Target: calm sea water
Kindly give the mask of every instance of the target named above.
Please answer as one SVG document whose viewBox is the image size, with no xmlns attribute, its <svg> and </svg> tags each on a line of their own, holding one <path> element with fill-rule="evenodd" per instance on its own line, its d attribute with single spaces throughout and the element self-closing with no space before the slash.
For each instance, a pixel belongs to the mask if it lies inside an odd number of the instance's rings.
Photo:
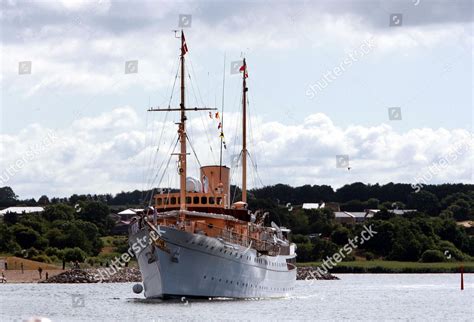
<svg viewBox="0 0 474 322">
<path fill-rule="evenodd" d="M 455 274 L 425 274 L 421 275 L 391 274 L 340 274 L 341 281 L 298 281 L 294 294 L 289 298 L 262 300 L 203 300 L 149 301 L 133 293 L 131 289 L 134 283 L 108 284 L 0 284 L 0 321 L 20 321 L 32 316 L 48 317 L 53 321 L 109 321 L 214 320 L 218 321 L 229 320 L 292 320 L 401 320 L 474 321 L 474 274 L 465 274 L 465 290 L 460 292 L 460 276 Z"/>
</svg>

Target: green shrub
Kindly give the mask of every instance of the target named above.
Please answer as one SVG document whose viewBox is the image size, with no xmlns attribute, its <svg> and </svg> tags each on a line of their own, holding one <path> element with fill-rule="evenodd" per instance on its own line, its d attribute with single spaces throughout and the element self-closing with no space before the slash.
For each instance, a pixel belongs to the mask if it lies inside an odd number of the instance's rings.
<svg viewBox="0 0 474 322">
<path fill-rule="evenodd" d="M 45 250 L 45 254 L 49 256 L 56 256 L 61 257 L 61 252 L 58 248 L 54 247 L 47 247 Z"/>
<path fill-rule="evenodd" d="M 73 247 L 75 248 L 68 248 L 64 249 L 64 259 L 66 262 L 73 261 L 73 262 L 77 261 L 83 263 L 87 255 L 86 253 L 79 248 L 77 247 Z"/>
<path fill-rule="evenodd" d="M 365 255 L 366 260 L 369 261 L 373 260 L 375 257 L 375 255 L 374 254 L 370 252 L 366 252 Z"/>
<path fill-rule="evenodd" d="M 47 255 L 41 254 L 39 255 L 38 255 L 31 257 L 31 261 L 32 260 L 40 262 L 47 263 L 49 264 L 53 262 L 51 260 Z"/>
<path fill-rule="evenodd" d="M 427 250 L 422 254 L 421 259 L 421 261 L 424 262 L 428 263 L 439 262 L 444 262 L 446 259 L 445 255 L 440 251 L 438 250 Z"/>
<path fill-rule="evenodd" d="M 355 261 L 356 260 L 355 256 L 351 253 L 352 254 L 348 254 L 341 260 L 345 262 L 351 261 Z"/>
<path fill-rule="evenodd" d="M 444 254 L 446 259 L 461 261 L 466 259 L 466 256 L 452 243 L 448 241 L 444 240 L 443 240 L 438 243 L 438 250 Z"/>
<path fill-rule="evenodd" d="M 26 258 L 30 259 L 38 255 L 39 255 L 39 251 L 36 249 L 32 247 L 28 249 L 25 254 Z"/>
</svg>

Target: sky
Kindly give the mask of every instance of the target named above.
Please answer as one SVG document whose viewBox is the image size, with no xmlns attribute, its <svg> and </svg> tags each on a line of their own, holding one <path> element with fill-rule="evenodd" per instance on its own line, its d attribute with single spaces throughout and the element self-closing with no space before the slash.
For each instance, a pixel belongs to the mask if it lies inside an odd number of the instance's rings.
<svg viewBox="0 0 474 322">
<path fill-rule="evenodd" d="M 6 0 L 1 2 L 1 39 L 0 186 L 10 186 L 22 198 L 49 196 L 68 196 L 74 193 L 114 193 L 157 186 L 178 186 L 176 158 L 169 158 L 176 136 L 177 113 L 146 112 L 149 107 L 179 106 L 179 91 L 173 89 L 180 49 L 173 30 L 183 27 L 189 51 L 186 55 L 187 106 L 224 108 L 224 131 L 227 148 L 223 153 L 224 163 L 232 167 L 232 183 L 240 184 L 240 164 L 237 157 L 241 146 L 241 74 L 232 72 L 232 64 L 246 57 L 248 67 L 250 188 L 279 183 L 294 185 L 327 184 L 336 188 L 351 182 L 378 183 L 401 182 L 414 184 L 473 183 L 473 40 L 472 1 L 403 0 L 395 1 L 182 1 L 22 1 Z M 189 112 L 188 133 L 190 138 L 189 175 L 198 176 L 199 165 L 219 163 L 219 121 L 203 112 Z"/>
</svg>

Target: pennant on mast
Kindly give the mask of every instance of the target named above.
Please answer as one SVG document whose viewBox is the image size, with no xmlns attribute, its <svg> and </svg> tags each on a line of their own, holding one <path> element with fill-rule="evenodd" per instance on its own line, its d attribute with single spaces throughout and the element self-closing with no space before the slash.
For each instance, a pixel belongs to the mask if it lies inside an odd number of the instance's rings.
<svg viewBox="0 0 474 322">
<path fill-rule="evenodd" d="M 184 33 L 182 30 L 182 46 L 181 51 L 183 57 L 188 51 L 188 49 L 184 35 Z"/>
</svg>

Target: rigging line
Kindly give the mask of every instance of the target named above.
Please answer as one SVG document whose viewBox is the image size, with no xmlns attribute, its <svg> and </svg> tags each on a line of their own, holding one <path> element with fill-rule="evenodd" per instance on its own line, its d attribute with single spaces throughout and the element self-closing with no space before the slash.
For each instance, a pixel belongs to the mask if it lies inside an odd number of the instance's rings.
<svg viewBox="0 0 474 322">
<path fill-rule="evenodd" d="M 200 111 L 201 120 L 203 127 L 204 131 L 206 135 L 211 153 L 212 158 L 214 162 L 215 165 L 216 163 L 216 161 L 214 153 L 212 146 L 211 136 L 209 132 L 209 127 L 205 125 L 203 118 L 203 113 L 204 112 Z M 192 91 L 195 99 L 198 104 L 198 97 L 197 99 L 196 93 L 194 89 L 193 83 L 191 80 L 191 76 L 188 72 L 188 77 L 190 81 Z"/>
<path fill-rule="evenodd" d="M 150 146 L 154 147 L 156 142 L 154 141 L 156 140 L 155 135 L 155 128 L 153 127 L 154 119 L 155 121 L 154 115 L 150 118 L 148 117 L 149 113 L 147 111 L 147 120 L 146 131 L 146 136 L 149 140 L 145 147 Z M 152 165 L 154 154 L 154 149 L 152 148 L 148 155 L 148 161 L 146 164 L 146 169 L 147 175 L 145 183 L 146 183 L 146 187 L 149 183 L 150 177 L 152 176 L 153 168 L 153 163 Z M 151 125 L 151 128 L 148 127 Z"/>
<path fill-rule="evenodd" d="M 165 114 L 165 119 L 163 120 L 162 129 L 157 144 L 154 146 L 156 146 L 156 150 L 154 152 L 154 156 L 150 171 L 153 172 L 153 169 L 156 168 L 157 163 L 158 161 L 159 153 L 164 132 L 165 126 L 166 128 L 166 124 L 168 117 L 169 113 L 168 110 Z"/>
<path fill-rule="evenodd" d="M 177 67 L 179 63 L 179 58 L 177 58 L 172 66 L 171 73 L 175 68 L 176 70 L 175 78 L 174 79 L 172 87 L 171 85 L 171 81 L 168 85 L 168 90 L 166 91 L 170 93 L 170 97 L 168 102 L 168 106 L 169 108 L 173 97 L 175 87 L 178 76 L 179 70 Z M 164 125 L 166 123 L 168 115 L 166 113 L 165 118 L 165 119 L 163 123 L 162 131 L 159 138 L 158 143 L 153 145 L 157 146 L 157 150 L 156 152 L 159 152 L 160 148 L 162 135 L 163 135 Z M 153 161 L 151 161 L 152 157 L 153 154 L 150 155 L 149 165 L 151 169 L 150 170 L 151 172 L 156 163 L 156 157 L 157 153 L 156 153 L 154 159 L 153 157 Z M 152 128 L 152 136 L 154 139 L 154 128 Z M 149 102 L 149 109 L 151 104 Z M 171 86 L 171 90 L 170 92 L 170 88 Z"/>
<path fill-rule="evenodd" d="M 143 168 L 142 179 L 142 191 L 141 198 L 143 201 L 143 192 L 146 188 L 147 182 L 146 183 L 147 175 L 148 165 Z M 148 139 L 147 133 L 148 125 L 148 113 L 146 113 L 145 122 L 145 136 L 144 149 L 146 150 Z M 145 152 L 144 154 L 144 158 L 146 159 L 147 156 Z M 151 159 L 151 158 L 152 157 L 148 158 Z M 145 160 L 144 161 L 145 164 Z"/>
<path fill-rule="evenodd" d="M 191 70 L 193 74 L 193 76 L 197 81 L 196 73 L 195 73 L 193 64 L 192 59 L 189 58 L 188 60 L 191 66 Z M 197 89 L 200 99 L 201 99 L 201 103 L 199 104 L 203 104 L 201 105 L 205 106 L 199 87 L 197 85 Z M 189 72 L 188 73 L 189 75 Z"/>
<path fill-rule="evenodd" d="M 188 135 L 186 135 L 186 139 L 187 139 L 192 150 L 197 161 L 199 165 L 199 167 L 203 167 L 202 166 L 198 157 L 194 148 L 190 139 Z"/>
<path fill-rule="evenodd" d="M 232 149 L 232 153 L 231 157 L 235 158 L 237 147 L 237 140 L 239 139 L 239 135 L 238 133 L 241 128 L 242 120 L 239 116 L 239 112 L 237 112 L 237 121 L 236 125 L 234 129 L 235 131 L 233 137 Z M 237 102 L 241 102 L 242 94 L 241 92 L 240 95 L 236 95 L 234 102 L 234 106 L 239 106 L 241 105 Z M 239 159 L 237 160 L 240 160 L 241 152 L 240 150 L 239 155 Z M 231 180 L 233 177 L 234 173 L 231 173 Z M 238 100 L 238 96 L 240 96 L 240 100 Z M 236 185 L 238 185 L 237 183 L 236 181 Z"/>
<path fill-rule="evenodd" d="M 150 183 L 148 187 L 150 188 L 148 189 L 152 189 L 156 179 L 159 175 L 164 164 L 165 160 L 164 158 L 155 176 L 151 182 Z M 174 152 L 174 150 L 176 146 L 178 141 L 180 141 L 177 138 L 178 134 L 176 132 L 175 137 L 176 143 L 174 149 L 173 147 L 173 143 L 171 143 L 169 148 L 168 150 L 168 154 L 169 152 L 170 154 L 172 147 Z"/>
<path fill-rule="evenodd" d="M 150 172 L 152 171 L 156 164 L 158 156 L 158 152 L 160 151 L 161 142 L 163 135 L 166 123 L 168 118 L 169 113 L 168 110 L 165 114 L 165 115 L 161 132 L 157 143 L 157 147 L 153 160 L 150 167 L 151 167 Z M 176 72 L 175 76 L 171 90 L 170 97 L 168 103 L 168 108 L 170 108 L 171 103 L 176 85 L 177 80 L 179 72 L 179 68 L 176 68 Z M 173 65 L 173 69 L 177 66 L 176 62 L 180 62 L 178 58 Z M 150 156 L 150 163 L 151 161 L 151 154 Z"/>
<path fill-rule="evenodd" d="M 231 175 L 231 181 L 232 183 L 234 173 L 237 169 L 241 169 L 240 168 L 238 164 L 235 168 L 232 168 Z M 234 190 L 234 194 L 232 198 L 232 204 L 235 200 L 236 192 L 236 189 Z M 242 155 L 242 150 L 239 154 L 238 160 L 240 160 L 240 159 Z M 235 186 L 236 188 L 238 187 L 238 183 L 236 182 L 235 181 Z"/>
<path fill-rule="evenodd" d="M 253 155 L 249 153 L 249 158 L 255 170 L 255 174 L 257 179 L 259 180 L 261 185 L 264 186 L 263 181 L 262 181 L 258 171 L 257 165 L 258 164 L 254 163 Z"/>
<path fill-rule="evenodd" d="M 254 132 L 254 128 L 252 124 L 252 109 L 250 106 L 250 102 L 247 95 L 247 106 L 249 107 L 248 110 L 249 118 L 248 116 L 249 122 L 249 127 L 250 141 L 250 145 L 253 150 L 254 151 L 258 151 L 256 150 L 257 148 L 255 143 Z M 255 156 L 255 165 L 257 165 L 257 160 Z M 256 166 L 255 169 L 256 170 L 257 170 Z"/>
<path fill-rule="evenodd" d="M 157 186 L 159 187 L 160 186 L 168 168 L 172 157 L 173 156 L 171 153 L 170 155 L 167 162 L 166 166 L 160 179 Z M 151 204 L 152 199 L 154 194 L 155 189 L 154 186 L 151 190 L 150 198 L 148 204 L 149 207 Z M 176 140 L 176 142 L 173 148 L 172 153 L 174 152 L 179 141 L 180 140 Z M 157 175 L 158 177 L 158 174 Z"/>
<path fill-rule="evenodd" d="M 179 68 L 180 67 L 176 68 L 176 73 L 173 84 L 172 89 L 170 94 L 170 98 L 168 102 L 168 106 L 169 108 L 173 97 L 175 87 L 177 79 L 178 79 L 179 72 Z M 178 62 L 179 62 L 179 58 L 175 61 Z M 176 62 L 175 64 L 177 65 Z M 173 67 L 175 66 L 174 64 Z"/>
<path fill-rule="evenodd" d="M 221 118 L 221 124 L 220 122 L 221 128 L 221 132 L 224 133 L 224 115 L 225 95 L 225 74 L 226 58 L 226 54 L 224 53 L 223 75 L 222 92 L 222 97 Z M 219 175 L 219 180 L 221 183 L 222 179 L 222 167 L 223 147 L 224 138 L 221 134 L 220 137 L 220 146 Z"/>
<path fill-rule="evenodd" d="M 194 88 L 193 83 L 191 80 L 191 75 L 189 72 L 191 69 L 194 79 L 198 80 L 197 79 L 192 59 L 190 57 L 188 60 L 191 67 L 192 68 L 188 68 L 188 75 L 193 93 L 196 100 L 196 103 L 199 104 L 199 100 L 196 95 L 196 92 Z M 204 121 L 203 123 L 204 128 L 206 131 L 206 133 L 211 153 L 212 158 L 214 162 L 215 165 L 216 161 L 212 145 L 211 135 L 209 133 L 209 127 L 204 125 Z M 203 100 L 200 90 L 199 86 L 196 85 L 197 91 L 198 94 L 201 101 L 200 105 L 206 106 Z"/>
</svg>

